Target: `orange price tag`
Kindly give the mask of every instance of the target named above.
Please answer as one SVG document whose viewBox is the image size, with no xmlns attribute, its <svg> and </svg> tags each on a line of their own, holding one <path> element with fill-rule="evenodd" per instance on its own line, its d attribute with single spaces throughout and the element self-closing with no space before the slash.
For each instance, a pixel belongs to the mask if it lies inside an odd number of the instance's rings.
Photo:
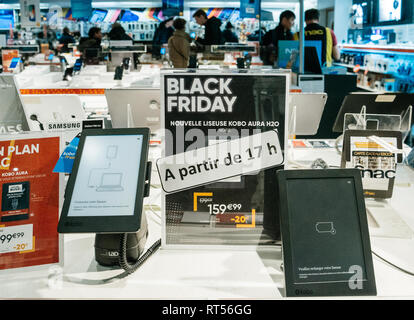
<svg viewBox="0 0 414 320">
<path fill-rule="evenodd" d="M 360 71 L 360 67 L 362 67 L 358 64 L 356 65 L 355 65 L 353 69 L 354 73 L 356 73 Z"/>
</svg>

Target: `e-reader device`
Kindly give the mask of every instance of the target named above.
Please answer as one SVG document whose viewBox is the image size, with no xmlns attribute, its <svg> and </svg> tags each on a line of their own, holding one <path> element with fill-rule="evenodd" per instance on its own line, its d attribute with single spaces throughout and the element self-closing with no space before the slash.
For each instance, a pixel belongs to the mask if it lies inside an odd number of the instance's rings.
<svg viewBox="0 0 414 320">
<path fill-rule="evenodd" d="M 284 170 L 278 171 L 280 213 L 286 294 L 290 297 L 376 295 L 376 290 L 367 219 L 360 171 L 356 169 L 316 169 L 314 170 Z"/>
<path fill-rule="evenodd" d="M 148 128 L 130 128 L 128 129 L 91 129 L 82 132 L 71 175 L 68 182 L 61 216 L 58 227 L 58 232 L 63 233 L 126 233 L 135 232 L 140 229 L 143 198 L 149 193 L 150 175 L 150 163 L 147 163 L 150 131 Z"/>
</svg>

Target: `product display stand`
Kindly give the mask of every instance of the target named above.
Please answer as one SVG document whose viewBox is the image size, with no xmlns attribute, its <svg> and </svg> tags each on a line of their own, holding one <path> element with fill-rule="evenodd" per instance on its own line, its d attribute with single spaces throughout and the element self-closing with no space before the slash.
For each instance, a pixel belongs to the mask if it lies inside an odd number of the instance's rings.
<svg viewBox="0 0 414 320">
<path fill-rule="evenodd" d="M 396 238 L 409 239 L 413 238 L 413 232 L 411 229 L 393 208 L 389 204 L 387 200 L 383 199 L 377 199 L 367 198 L 365 201 L 369 225 L 370 235 L 374 237 L 392 238 Z"/>
<path fill-rule="evenodd" d="M 378 147 L 371 146 L 378 146 L 382 149 L 395 155 L 396 161 L 395 165 L 402 162 L 403 148 L 397 148 L 385 140 L 394 136 L 392 132 L 402 132 L 402 141 L 404 141 L 411 127 L 412 106 L 410 106 L 400 115 L 370 114 L 366 114 L 366 107 L 362 106 L 360 113 L 346 113 L 344 117 L 344 156 L 351 161 L 352 150 L 349 136 L 364 137 L 367 149 L 378 150 Z M 395 183 L 391 182 L 388 192 L 389 196 L 372 197 L 366 196 L 365 200 L 370 232 L 371 236 L 377 237 L 411 239 L 414 235 L 412 230 L 389 204 L 388 200 L 383 198 L 390 198 Z M 388 137 L 383 130 L 390 134 Z M 381 137 L 376 135 L 382 132 Z M 345 133 L 348 131 L 356 133 Z"/>
<path fill-rule="evenodd" d="M 401 131 L 403 134 L 403 142 L 409 133 L 411 126 L 412 106 L 408 106 L 408 108 L 399 115 L 391 114 L 366 114 L 366 106 L 363 105 L 359 113 L 345 113 L 344 118 L 344 122 L 343 131 L 348 130 L 378 130 Z"/>
<path fill-rule="evenodd" d="M 127 126 L 128 128 L 132 128 L 134 127 L 134 123 L 131 107 L 129 103 L 127 106 Z"/>
</svg>

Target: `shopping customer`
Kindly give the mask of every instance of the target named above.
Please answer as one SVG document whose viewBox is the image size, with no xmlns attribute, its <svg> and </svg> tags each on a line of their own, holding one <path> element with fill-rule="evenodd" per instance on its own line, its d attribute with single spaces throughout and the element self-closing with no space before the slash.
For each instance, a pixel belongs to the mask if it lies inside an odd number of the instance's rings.
<svg viewBox="0 0 414 320">
<path fill-rule="evenodd" d="M 191 40 L 189 34 L 185 32 L 186 19 L 178 18 L 173 21 L 173 26 L 175 29 L 173 36 L 169 39 L 168 44 L 169 56 L 170 60 L 175 68 L 187 68 L 189 60 L 190 48 L 190 42 Z"/>
<path fill-rule="evenodd" d="M 294 13 L 289 10 L 284 10 L 280 15 L 279 20 L 279 24 L 276 28 L 269 31 L 265 34 L 262 40 L 263 52 L 262 59 L 265 65 L 273 65 L 276 60 L 277 62 L 278 48 L 278 42 L 281 40 L 293 40 L 294 36 L 291 30 L 294 24 L 296 17 Z"/>
<path fill-rule="evenodd" d="M 238 43 L 238 41 L 239 41 L 237 36 L 233 31 L 233 26 L 230 21 L 226 24 L 225 29 L 223 32 L 224 43 Z"/>
<path fill-rule="evenodd" d="M 70 33 L 70 31 L 68 27 L 64 27 L 62 35 L 59 40 L 59 44 L 62 45 L 60 51 L 64 53 L 66 53 L 70 52 L 68 45 L 71 44 L 75 43 L 75 39 L 74 38 Z"/>
<path fill-rule="evenodd" d="M 111 30 L 108 35 L 110 40 L 113 41 L 119 40 L 122 41 L 131 41 L 133 40 L 128 34 L 127 35 L 125 30 L 120 23 L 114 23 L 111 28 Z"/>
<path fill-rule="evenodd" d="M 223 40 L 222 33 L 220 28 L 222 23 L 221 20 L 215 17 L 208 18 L 204 10 L 200 9 L 193 14 L 193 18 L 195 19 L 196 23 L 201 26 L 205 26 L 204 38 L 197 38 L 196 41 L 203 45 L 213 45 L 222 44 Z"/>
<path fill-rule="evenodd" d="M 89 30 L 88 34 L 88 38 L 80 43 L 78 47 L 78 50 L 82 53 L 85 49 L 92 48 L 101 48 L 101 44 L 102 36 L 101 29 L 97 27 L 93 27 Z"/>
<path fill-rule="evenodd" d="M 332 60 L 340 60 L 340 54 L 339 50 L 337 46 L 337 40 L 335 34 L 332 29 L 319 25 L 319 21 L 320 13 L 317 9 L 310 9 L 305 12 L 305 21 L 306 25 L 305 30 L 305 40 L 312 40 L 321 41 L 322 45 L 322 53 L 321 55 L 322 65 L 326 64 L 327 68 L 328 67 L 332 66 Z M 295 35 L 295 38 L 298 39 L 298 35 Z"/>
</svg>

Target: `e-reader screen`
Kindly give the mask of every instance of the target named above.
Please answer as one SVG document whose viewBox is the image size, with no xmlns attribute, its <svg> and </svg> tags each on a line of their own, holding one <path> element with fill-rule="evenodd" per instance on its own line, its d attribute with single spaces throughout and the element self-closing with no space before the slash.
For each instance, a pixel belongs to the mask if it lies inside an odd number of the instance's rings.
<svg viewBox="0 0 414 320">
<path fill-rule="evenodd" d="M 286 186 L 289 216 L 290 239 L 292 251 L 292 269 L 294 284 L 305 284 L 335 282 L 348 282 L 355 271 L 355 265 L 363 270 L 362 281 L 366 281 L 366 270 L 361 229 L 355 187 L 355 182 L 353 178 L 341 177 L 343 178 L 329 178 L 287 179 Z"/>
<path fill-rule="evenodd" d="M 67 217 L 106 216 L 130 216 L 134 215 L 134 211 L 137 191 L 137 183 L 139 176 L 144 135 L 96 135 L 86 136 L 82 154 L 79 164 Z"/>
</svg>

